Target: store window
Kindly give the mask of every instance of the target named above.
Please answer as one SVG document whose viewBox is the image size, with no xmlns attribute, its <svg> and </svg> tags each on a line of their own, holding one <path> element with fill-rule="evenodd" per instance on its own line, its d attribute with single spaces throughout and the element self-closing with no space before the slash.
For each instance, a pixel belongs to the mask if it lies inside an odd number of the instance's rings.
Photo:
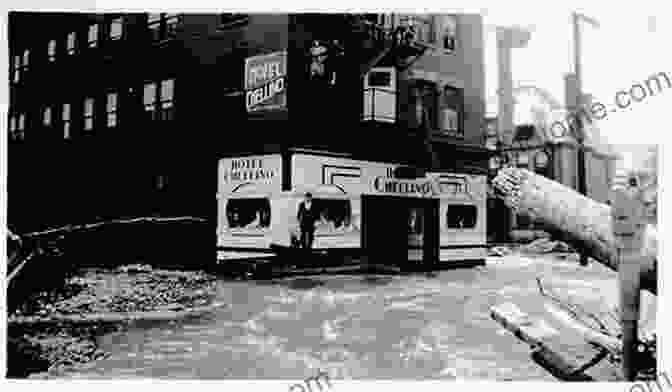
<svg viewBox="0 0 672 392">
<path fill-rule="evenodd" d="M 117 120 L 118 122 L 117 115 L 117 93 L 113 92 L 107 94 L 106 106 L 107 126 L 108 128 L 112 128 L 117 126 Z"/>
<path fill-rule="evenodd" d="M 48 44 L 48 58 L 49 62 L 54 62 L 56 58 L 56 40 L 50 40 Z"/>
<path fill-rule="evenodd" d="M 319 215 L 319 219 L 316 224 L 316 233 L 325 232 L 341 231 L 346 230 L 350 227 L 351 219 L 351 208 L 350 201 L 346 199 L 323 199 L 315 198 L 313 201 L 314 206 Z"/>
<path fill-rule="evenodd" d="M 98 24 L 94 24 L 89 26 L 88 35 L 88 47 L 92 48 L 97 46 L 98 44 Z"/>
<path fill-rule="evenodd" d="M 226 206 L 226 215 L 229 229 L 240 229 L 261 230 L 266 229 L 270 226 L 271 216 L 270 200 L 267 198 L 243 198 L 239 199 L 229 199 Z"/>
<path fill-rule="evenodd" d="M 448 206 L 446 214 L 447 228 L 450 229 L 472 229 L 476 227 L 477 221 L 477 207 L 473 205 L 459 204 L 452 204 Z"/>
<path fill-rule="evenodd" d="M 63 135 L 64 139 L 70 139 L 71 135 L 71 107 L 69 103 L 64 103 L 63 106 L 62 118 L 63 126 Z"/>
<path fill-rule="evenodd" d="M 118 40 L 122 38 L 123 32 L 123 18 L 119 17 L 112 20 L 110 26 L 110 39 L 113 40 Z"/>
<path fill-rule="evenodd" d="M 67 54 L 72 55 L 76 53 L 76 33 L 74 32 L 70 32 L 67 37 Z"/>
<path fill-rule="evenodd" d="M 52 114 L 51 107 L 48 106 L 44 108 L 43 115 L 43 125 L 48 127 L 52 125 Z"/>
<path fill-rule="evenodd" d="M 85 99 L 84 104 L 84 130 L 89 131 L 93 129 L 94 125 L 94 99 L 89 97 Z"/>
</svg>

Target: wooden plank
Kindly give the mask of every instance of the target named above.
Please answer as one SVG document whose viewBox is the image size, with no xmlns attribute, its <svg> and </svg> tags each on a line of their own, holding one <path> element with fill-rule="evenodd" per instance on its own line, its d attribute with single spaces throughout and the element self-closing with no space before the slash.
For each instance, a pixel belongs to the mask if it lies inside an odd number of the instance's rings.
<svg viewBox="0 0 672 392">
<path fill-rule="evenodd" d="M 567 381 L 587 381 L 591 380 L 606 381 L 620 381 L 624 380 L 619 368 L 607 360 L 608 351 L 586 342 L 581 334 L 571 328 L 567 328 L 562 322 L 549 322 L 544 318 L 531 316 L 512 303 L 505 303 L 491 308 L 491 316 L 521 341 L 530 345 L 532 352 L 532 359 L 555 377 Z"/>
</svg>

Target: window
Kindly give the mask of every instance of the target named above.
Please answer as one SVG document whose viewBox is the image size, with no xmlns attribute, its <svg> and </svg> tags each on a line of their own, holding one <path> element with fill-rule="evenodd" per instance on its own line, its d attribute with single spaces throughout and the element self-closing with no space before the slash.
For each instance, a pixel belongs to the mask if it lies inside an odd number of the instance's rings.
<svg viewBox="0 0 672 392">
<path fill-rule="evenodd" d="M 13 79 L 14 83 L 18 83 L 20 81 L 21 63 L 21 57 L 17 55 L 14 58 L 14 77 Z"/>
<path fill-rule="evenodd" d="M 441 33 L 441 43 L 443 48 L 449 51 L 455 51 L 456 47 L 457 35 L 457 19 L 455 15 L 442 16 L 442 24 L 443 29 Z"/>
<path fill-rule="evenodd" d="M 179 15 L 170 13 L 152 13 L 148 15 L 147 25 L 154 41 L 162 41 L 174 37 L 176 33 L 179 22 Z"/>
<path fill-rule="evenodd" d="M 427 43 L 431 43 L 435 42 L 431 15 L 414 14 L 412 15 L 405 15 L 400 18 L 401 25 L 409 27 L 413 33 L 414 38 L 415 40 Z"/>
<path fill-rule="evenodd" d="M 240 24 L 243 24 L 247 22 L 249 18 L 248 14 L 226 13 L 220 14 L 220 25 L 224 26 L 228 26 Z"/>
<path fill-rule="evenodd" d="M 70 104 L 66 103 L 63 106 L 62 118 L 63 124 L 63 135 L 64 139 L 70 139 L 71 135 L 71 108 Z"/>
<path fill-rule="evenodd" d="M 10 116 L 9 127 L 9 133 L 12 138 L 15 136 L 16 128 L 17 126 L 16 121 L 16 117 L 14 116 Z"/>
<path fill-rule="evenodd" d="M 446 214 L 447 228 L 450 229 L 472 229 L 476 227 L 477 221 L 477 207 L 473 205 L 452 204 L 448 206 Z"/>
<path fill-rule="evenodd" d="M 111 128 L 116 127 L 117 123 L 117 93 L 112 92 L 107 94 L 106 110 L 107 116 L 107 127 Z"/>
<path fill-rule="evenodd" d="M 226 214 L 228 227 L 232 229 L 265 230 L 270 226 L 271 218 L 270 200 L 266 198 L 242 198 L 240 199 L 229 199 L 226 206 Z"/>
<path fill-rule="evenodd" d="M 160 84 L 154 83 L 145 83 L 143 100 L 145 109 L 146 112 L 150 113 L 151 119 L 172 120 L 174 116 L 174 79 L 168 79 L 160 82 Z"/>
<path fill-rule="evenodd" d="M 316 233 L 325 232 L 341 231 L 348 230 L 351 226 L 351 206 L 349 200 L 341 199 L 317 199 L 313 199 L 313 208 L 315 208 L 319 215 L 319 219 L 316 224 Z"/>
<path fill-rule="evenodd" d="M 84 130 L 92 130 L 94 125 L 94 98 L 85 98 L 84 103 Z"/>
<path fill-rule="evenodd" d="M 98 38 L 98 24 L 94 24 L 89 26 L 88 35 L 88 47 L 93 48 L 97 46 Z"/>
<path fill-rule="evenodd" d="M 48 58 L 49 62 L 54 62 L 56 57 L 56 40 L 50 40 L 48 44 Z"/>
<path fill-rule="evenodd" d="M 160 112 L 160 116 L 161 120 L 171 120 L 173 117 L 173 109 L 174 87 L 174 79 L 169 79 L 161 82 L 161 92 L 160 90 L 161 99 L 160 106 L 161 104 Z"/>
<path fill-rule="evenodd" d="M 24 140 L 25 138 L 26 118 L 26 114 L 22 112 L 19 117 L 17 131 L 16 129 L 15 138 L 17 140 Z"/>
<path fill-rule="evenodd" d="M 437 128 L 437 108 L 438 94 L 434 83 L 419 81 L 412 89 L 412 98 L 414 101 L 416 124 L 418 128 L 433 130 Z"/>
<path fill-rule="evenodd" d="M 30 52 L 27 48 L 23 53 L 23 62 L 22 66 L 25 68 L 27 68 L 29 66 L 29 62 Z"/>
<path fill-rule="evenodd" d="M 70 32 L 67 37 L 67 52 L 70 56 L 71 55 L 76 53 L 76 33 L 74 32 Z"/>
<path fill-rule="evenodd" d="M 110 39 L 113 40 L 118 40 L 122 38 L 123 32 L 123 18 L 119 17 L 112 20 L 110 26 Z"/>
<path fill-rule="evenodd" d="M 152 120 L 156 119 L 156 102 L 157 98 L 156 93 L 157 88 L 156 83 L 148 83 L 150 84 L 145 84 L 144 89 L 143 100 L 145 111 L 149 113 L 150 117 Z"/>
<path fill-rule="evenodd" d="M 442 132 L 454 135 L 463 135 L 462 119 L 463 113 L 463 97 L 462 90 L 449 86 L 445 86 L 443 89 L 441 99 L 441 116 L 440 127 Z"/>
<path fill-rule="evenodd" d="M 52 116 L 51 107 L 48 106 L 44 108 L 43 115 L 43 122 L 44 126 L 51 126 L 52 122 Z"/>
</svg>

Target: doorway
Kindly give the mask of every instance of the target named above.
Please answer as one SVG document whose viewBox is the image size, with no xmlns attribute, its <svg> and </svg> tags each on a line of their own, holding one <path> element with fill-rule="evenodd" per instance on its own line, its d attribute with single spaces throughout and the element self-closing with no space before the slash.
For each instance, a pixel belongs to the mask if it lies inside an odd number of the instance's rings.
<svg viewBox="0 0 672 392">
<path fill-rule="evenodd" d="M 433 268 L 439 261 L 439 199 L 403 197 L 397 196 L 362 195 L 362 245 L 363 253 L 369 263 L 374 264 L 397 266 L 405 270 L 424 270 Z"/>
</svg>

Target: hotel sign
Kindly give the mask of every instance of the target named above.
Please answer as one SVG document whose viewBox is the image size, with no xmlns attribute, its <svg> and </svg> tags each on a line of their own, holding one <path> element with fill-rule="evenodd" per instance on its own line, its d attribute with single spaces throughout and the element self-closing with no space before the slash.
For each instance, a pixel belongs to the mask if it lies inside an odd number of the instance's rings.
<svg viewBox="0 0 672 392">
<path fill-rule="evenodd" d="M 220 177 L 222 183 L 239 183 L 243 182 L 250 183 L 269 182 L 279 178 L 280 161 L 279 157 L 273 156 L 267 157 L 254 157 L 226 159 L 220 161 Z"/>
<path fill-rule="evenodd" d="M 287 75 L 287 52 L 279 52 L 247 58 L 245 61 L 245 79 L 244 83 L 246 107 L 248 112 L 254 112 L 266 110 L 281 109 L 286 107 Z"/>
<path fill-rule="evenodd" d="M 435 182 L 429 179 L 413 180 L 407 180 L 384 177 L 376 177 L 373 181 L 373 187 L 376 192 L 380 193 L 401 195 L 408 196 L 413 196 L 430 197 L 440 192 Z"/>
</svg>

